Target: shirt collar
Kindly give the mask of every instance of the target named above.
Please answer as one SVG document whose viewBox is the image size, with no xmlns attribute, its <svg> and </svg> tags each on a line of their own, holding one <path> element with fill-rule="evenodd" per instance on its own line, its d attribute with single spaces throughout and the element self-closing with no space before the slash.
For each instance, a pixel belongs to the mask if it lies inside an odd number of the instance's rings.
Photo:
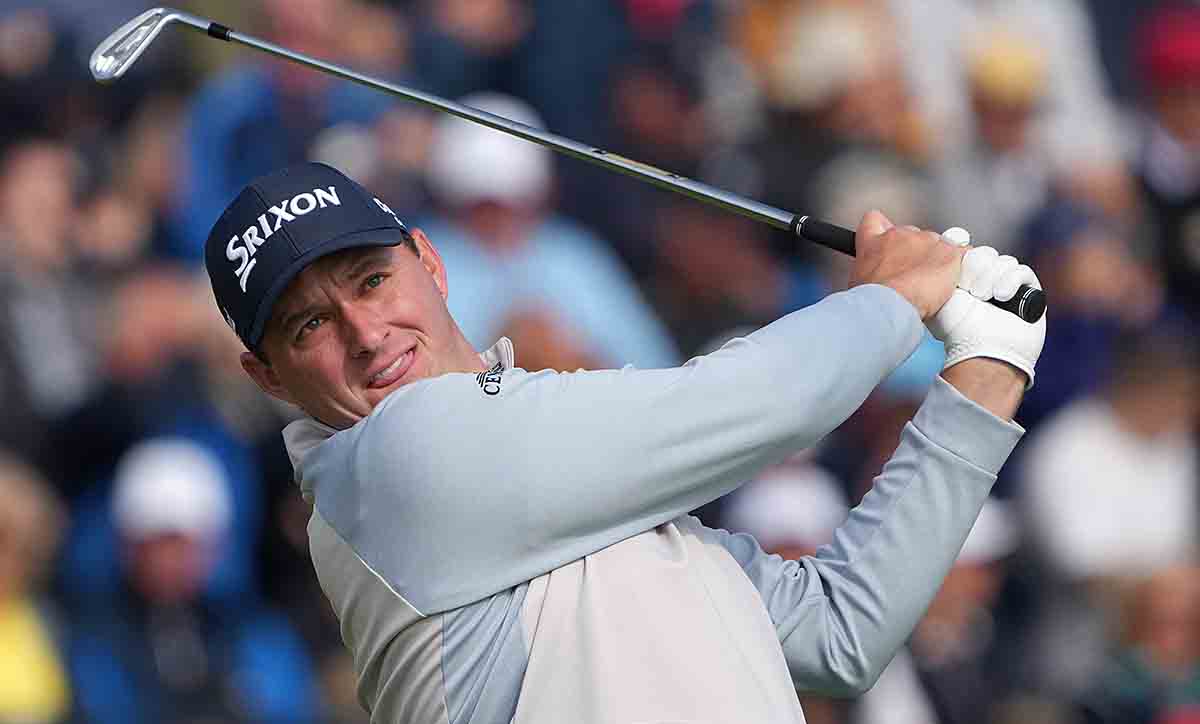
<svg viewBox="0 0 1200 724">
<path fill-rule="evenodd" d="M 303 479 L 301 473 L 301 463 L 309 452 L 340 431 L 308 416 L 305 416 L 288 424 L 282 431 L 284 442 L 298 482 L 306 498 L 310 495 L 310 488 Z M 502 370 L 512 369 L 515 365 L 514 346 L 509 338 L 502 337 L 491 347 L 479 356 L 489 368 L 499 364 Z"/>
<path fill-rule="evenodd" d="M 515 365 L 515 360 L 513 344 L 509 338 L 505 337 L 501 337 L 492 347 L 480 355 L 489 368 L 499 363 L 502 370 L 512 369 Z"/>
</svg>

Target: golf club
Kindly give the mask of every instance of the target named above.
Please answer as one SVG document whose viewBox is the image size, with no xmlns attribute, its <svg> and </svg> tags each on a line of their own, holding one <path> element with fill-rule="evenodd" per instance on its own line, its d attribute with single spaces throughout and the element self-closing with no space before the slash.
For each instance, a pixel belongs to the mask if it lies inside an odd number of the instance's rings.
<svg viewBox="0 0 1200 724">
<path fill-rule="evenodd" d="M 98 45 L 91 57 L 89 65 L 94 78 L 101 83 L 111 82 L 124 75 L 167 25 L 178 24 L 220 40 L 242 44 L 393 95 L 399 96 L 550 148 L 562 153 L 608 168 L 793 233 L 807 240 L 850 255 L 855 252 L 854 231 L 803 215 L 794 214 L 691 179 L 486 112 L 413 89 L 379 80 L 338 65 L 317 59 L 240 32 L 215 22 L 169 8 L 154 8 L 143 13 L 124 24 Z M 1011 312 L 1031 323 L 1040 320 L 1047 306 L 1043 290 L 1023 285 L 1012 299 L 1005 302 L 992 300 L 992 304 Z"/>
</svg>

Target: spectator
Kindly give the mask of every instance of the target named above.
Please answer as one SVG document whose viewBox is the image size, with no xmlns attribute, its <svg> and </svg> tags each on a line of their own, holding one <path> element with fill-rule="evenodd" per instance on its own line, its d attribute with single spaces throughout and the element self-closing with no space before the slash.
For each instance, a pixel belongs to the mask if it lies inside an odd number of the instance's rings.
<svg viewBox="0 0 1200 724">
<path fill-rule="evenodd" d="M 93 339 L 89 338 L 94 326 L 89 316 L 91 301 L 85 280 L 72 270 L 73 254 L 72 242 L 79 163 L 74 153 L 64 145 L 47 139 L 15 142 L 0 161 L 0 236 L 7 251 L 0 263 L 0 324 L 4 342 L 0 347 L 0 394 L 4 414 L 0 442 L 34 460 L 42 451 L 44 437 L 51 423 L 68 415 L 90 394 L 98 372 Z"/>
<path fill-rule="evenodd" d="M 93 192 L 82 210 L 79 228 L 80 255 L 91 269 L 98 269 L 97 276 L 121 276 L 147 257 L 162 259 L 169 258 L 185 243 L 174 235 L 179 231 L 171 222 L 179 192 L 180 176 L 183 170 L 181 144 L 183 133 L 183 102 L 179 96 L 160 94 L 146 97 L 135 111 L 115 147 L 111 162 Z"/>
<path fill-rule="evenodd" d="M 47 133 L 60 137 L 72 138 L 95 122 L 89 107 L 92 94 L 87 84 L 86 66 L 80 57 L 78 40 L 43 3 L 7 2 L 0 5 L 0 104 L 5 108 L 4 125 L 6 133 L 16 137 Z"/>
<path fill-rule="evenodd" d="M 1048 92 L 1047 60 L 1043 51 L 1028 38 L 992 31 L 972 43 L 968 64 L 969 91 L 975 140 L 942 156 L 936 167 L 936 191 L 943 208 L 938 211 L 942 226 L 960 225 L 981 236 L 986 235 L 986 243 L 1006 252 L 1012 251 L 1021 221 L 1042 204 L 1050 192 L 1054 174 L 1045 148 L 1034 135 L 1034 124 Z"/>
<path fill-rule="evenodd" d="M 888 17 L 845 4 L 800 3 L 772 20 L 773 40 L 762 49 L 743 49 L 759 72 L 767 105 L 766 124 L 760 133 L 725 158 L 713 161 L 715 177 L 742 178 L 741 190 L 776 206 L 801 211 L 815 208 L 823 190 L 812 180 L 824 166 L 848 151 L 865 149 L 919 165 L 925 161 L 928 141 L 923 118 L 918 114 L 902 74 Z"/>
<path fill-rule="evenodd" d="M 1048 578 L 1043 585 L 1036 646 L 1031 648 L 1029 664 L 1048 688 L 1072 695 L 1092 677 L 1113 617 L 1112 594 L 1128 576 L 1187 560 L 1194 554 L 1197 538 L 1197 449 L 1194 436 L 1200 393 L 1196 353 L 1190 336 L 1159 328 L 1127 335 L 1115 346 L 1112 369 L 1102 389 L 1067 405 L 1043 423 L 1023 456 L 1020 493 L 1031 541 Z"/>
<path fill-rule="evenodd" d="M 1040 0 L 933 0 L 926 2 L 884 1 L 895 20 L 903 64 L 921 109 L 936 131 L 942 151 L 954 154 L 972 142 L 971 101 L 963 61 L 986 33 L 999 29 L 1011 36 L 1022 38 L 1044 53 L 1045 102 L 1033 133 L 1059 173 L 1066 177 L 1118 174 L 1123 155 L 1121 131 L 1106 93 L 1094 44 L 1090 19 L 1078 0 L 1047 2 Z"/>
<path fill-rule="evenodd" d="M 612 149 L 628 157 L 686 176 L 699 176 L 701 163 L 712 142 L 711 128 L 701 103 L 699 83 L 695 72 L 686 68 L 666 49 L 644 51 L 633 59 L 617 65 L 608 94 L 614 135 Z M 622 256 L 639 279 L 644 279 L 652 272 L 661 237 L 650 220 L 677 201 L 654 186 L 633 182 L 623 175 L 606 172 L 603 176 L 590 180 L 588 193 L 568 206 L 567 211 L 602 233 Z"/>
<path fill-rule="evenodd" d="M 1050 413 L 1077 398 L 1095 392 L 1109 373 L 1115 341 L 1123 332 L 1136 330 L 1152 322 L 1162 313 L 1163 295 L 1157 269 L 1135 245 L 1128 231 L 1092 208 L 1057 199 L 1035 213 L 1020 232 L 1020 242 L 1046 288 L 1054 290 L 1054 312 L 1048 318 L 1047 344 L 1039 361 L 1037 385 L 1027 393 L 1019 413 L 1020 423 L 1032 430 Z"/>
<path fill-rule="evenodd" d="M 809 265 L 793 260 L 782 262 L 775 257 L 758 225 L 736 216 L 702 207 L 691 200 L 668 200 L 652 219 L 651 233 L 657 240 L 657 259 L 652 278 L 648 281 L 650 297 L 685 354 L 691 355 L 715 337 L 735 327 L 756 327 L 816 301 L 830 289 L 823 275 Z"/>
<path fill-rule="evenodd" d="M 995 659 L 997 643 L 993 611 L 1006 574 L 1006 562 L 1019 543 L 1017 516 L 1001 500 L 987 500 L 950 573 L 914 631 L 906 649 L 901 651 L 884 671 L 876 685 L 859 700 L 854 717 L 855 724 L 964 724 L 993 721 L 1010 687 Z"/>
<path fill-rule="evenodd" d="M 279 166 L 307 158 L 309 147 L 320 131 L 339 122 L 370 123 L 393 103 L 389 96 L 349 83 L 336 82 L 329 76 L 293 64 L 272 62 L 237 66 L 205 86 L 194 98 L 186 134 L 186 159 L 182 201 L 177 205 L 180 245 L 174 254 L 188 261 L 199 259 L 201 243 L 216 217 L 246 181 Z M 266 0 L 262 5 L 269 37 L 288 48 L 335 61 L 347 51 L 341 43 L 339 16 L 352 11 L 354 0 Z"/>
<path fill-rule="evenodd" d="M 71 692 L 60 647 L 56 618 L 43 595 L 42 578 L 53 558 L 64 521 L 64 515 L 56 498 L 38 473 L 16 458 L 0 454 L 0 496 L 5 502 L 0 508 L 0 721 L 38 724 L 65 721 L 71 709 Z"/>
<path fill-rule="evenodd" d="M 123 459 L 118 470 L 114 504 L 115 525 L 122 541 L 124 587 L 112 606 L 94 606 L 80 622 L 72 646 L 71 662 L 81 714 L 93 722 L 186 722 L 209 718 L 279 722 L 315 721 L 318 701 L 309 662 L 298 638 L 282 617 L 247 596 L 234 606 L 216 606 L 202 594 L 231 519 L 231 502 L 224 472 L 211 454 L 187 440 L 163 438 L 136 445 Z"/>
<path fill-rule="evenodd" d="M 523 365 L 533 370 L 548 367 L 568 369 L 634 364 L 640 367 L 668 366 L 678 355 L 663 328 L 614 254 L 585 229 L 549 211 L 552 171 L 548 150 L 464 121 L 447 118 L 440 122 L 430 159 L 430 184 L 448 214 L 421 224 L 442 255 L 454 287 L 448 301 L 451 312 L 473 344 L 483 348 L 501 334 L 511 335 L 522 350 Z M 532 110 L 515 99 L 492 95 L 466 97 L 464 103 L 534 126 L 542 125 Z"/>
<path fill-rule="evenodd" d="M 1109 380 L 1102 390 L 1072 403 L 1046 422 L 1029 449 L 1023 491 L 1032 537 L 1054 571 L 1069 580 L 1109 576 L 1161 566 L 1185 559 L 1193 551 L 1197 533 L 1197 449 L 1192 435 L 1200 406 L 1200 374 L 1193 340 L 1166 328 L 1131 334 L 1119 342 Z M 1076 495 L 1081 488 L 1089 491 L 1086 496 Z"/>
<path fill-rule="evenodd" d="M 1127 596 L 1124 630 L 1119 645 L 1109 656 L 1103 671 L 1081 703 L 1083 718 L 1089 724 L 1157 724 L 1194 722 L 1200 710 L 1200 570 L 1191 565 L 1160 569 L 1136 585 Z"/>
<path fill-rule="evenodd" d="M 1141 30 L 1138 50 L 1148 113 L 1138 168 L 1138 176 L 1157 235 L 1170 300 L 1194 319 L 1200 319 L 1200 149 L 1200 9 L 1192 5 L 1173 4 L 1153 15 Z"/>
</svg>

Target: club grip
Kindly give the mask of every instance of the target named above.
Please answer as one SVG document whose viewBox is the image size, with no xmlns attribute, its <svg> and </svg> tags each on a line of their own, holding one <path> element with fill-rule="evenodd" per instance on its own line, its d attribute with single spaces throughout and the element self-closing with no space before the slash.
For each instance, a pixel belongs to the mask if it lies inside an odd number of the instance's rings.
<svg viewBox="0 0 1200 724">
<path fill-rule="evenodd" d="M 805 216 L 799 216 L 793 223 L 794 230 L 799 237 L 837 251 L 853 256 L 855 252 L 855 234 L 852 230 Z M 1041 319 L 1047 307 L 1045 291 L 1023 284 L 1014 296 L 1007 301 L 991 300 L 991 304 L 1016 315 L 1027 322 L 1034 323 Z"/>
</svg>

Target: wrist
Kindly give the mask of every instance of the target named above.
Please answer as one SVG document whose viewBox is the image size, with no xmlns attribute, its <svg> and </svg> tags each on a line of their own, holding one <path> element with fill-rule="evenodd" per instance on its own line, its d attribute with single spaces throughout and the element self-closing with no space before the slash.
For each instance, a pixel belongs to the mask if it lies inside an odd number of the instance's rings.
<svg viewBox="0 0 1200 724">
<path fill-rule="evenodd" d="M 940 376 L 962 394 L 1001 419 L 1011 420 L 1022 400 L 1028 379 L 1024 372 L 1004 361 L 983 357 L 972 357 L 943 370 Z"/>
</svg>

